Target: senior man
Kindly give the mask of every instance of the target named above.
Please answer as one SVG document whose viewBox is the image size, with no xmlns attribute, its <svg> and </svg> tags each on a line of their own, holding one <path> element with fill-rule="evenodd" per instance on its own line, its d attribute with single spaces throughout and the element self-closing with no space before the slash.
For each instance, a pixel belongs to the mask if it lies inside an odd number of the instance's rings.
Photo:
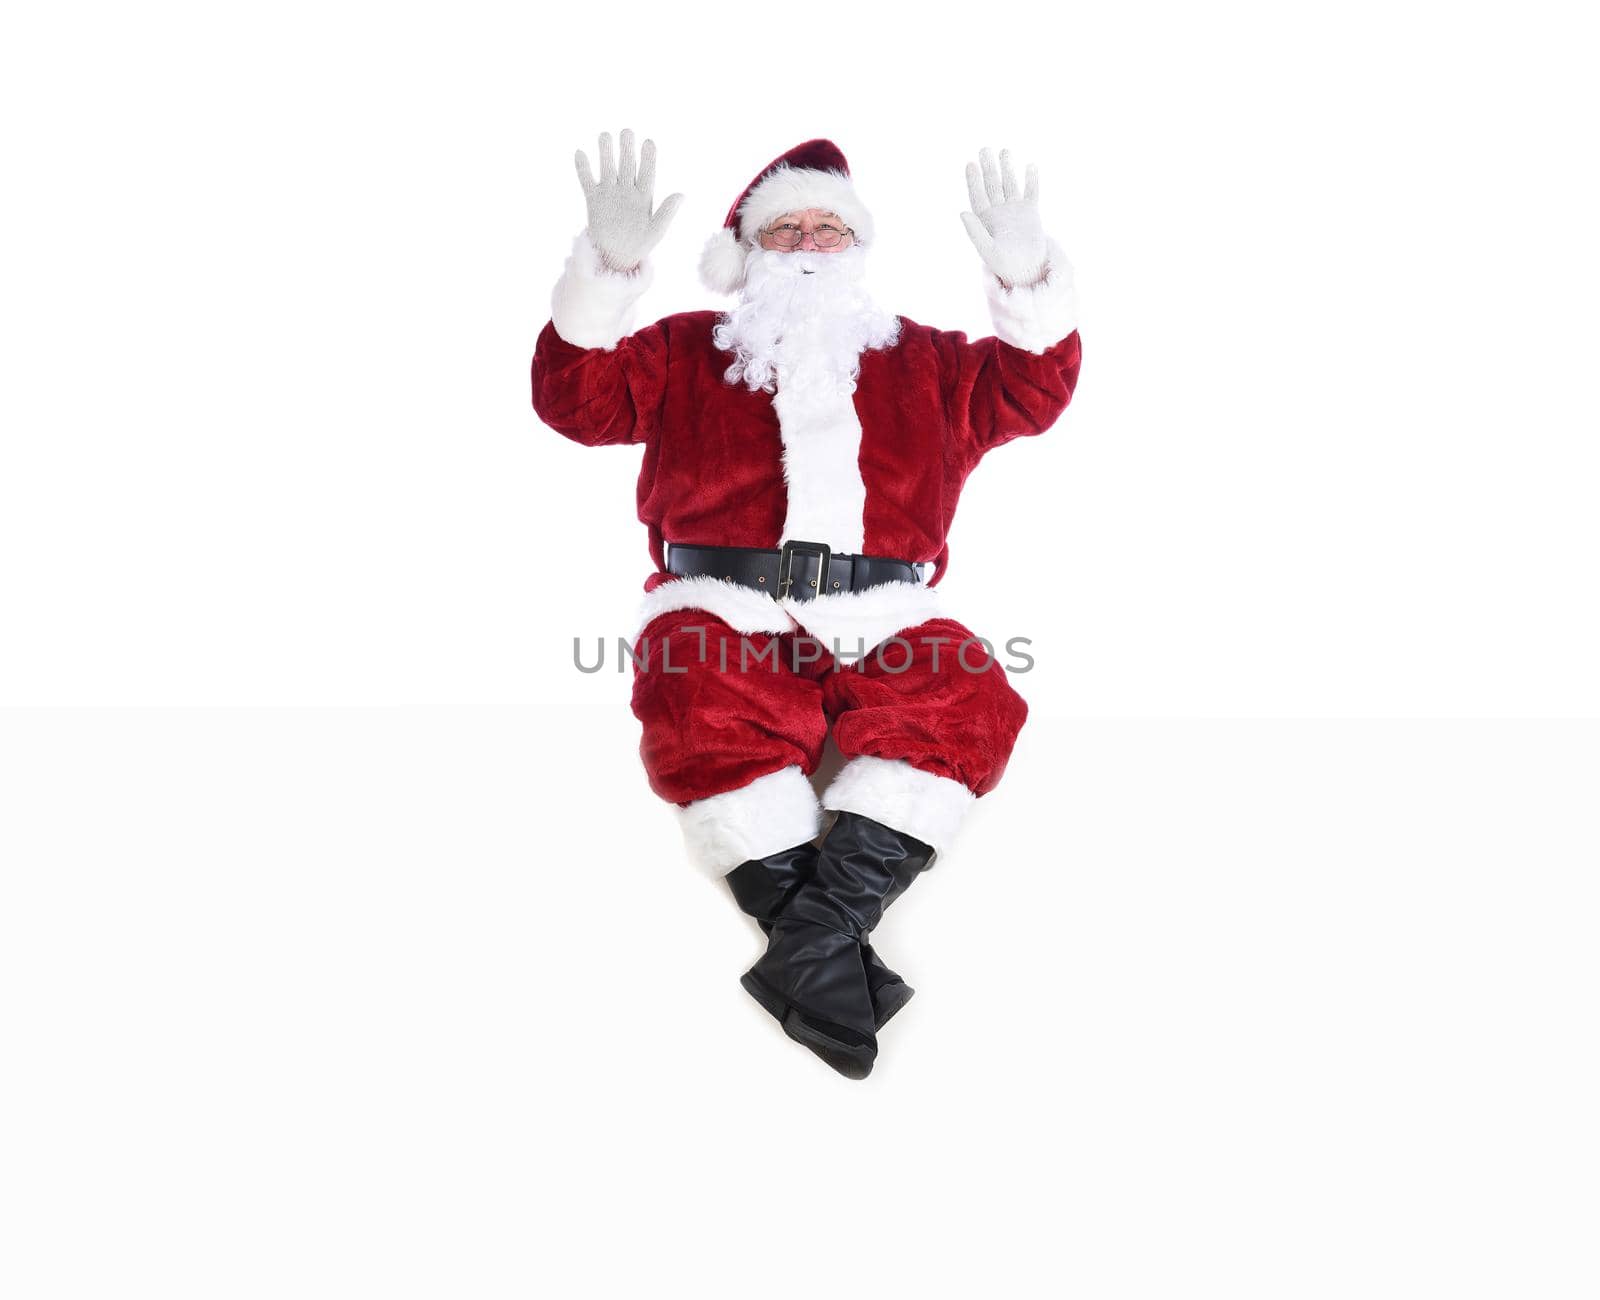
<svg viewBox="0 0 1600 1300">
<path fill-rule="evenodd" d="M 730 310 L 679 313 L 633 331 L 633 307 L 651 283 L 650 253 L 663 237 L 682 195 L 653 204 L 655 148 L 622 131 L 618 156 L 602 134 L 597 178 L 581 150 L 575 161 L 589 216 L 556 287 L 532 365 L 533 406 L 544 423 L 583 445 L 642 445 L 637 507 L 654 563 L 640 615 L 632 706 L 643 728 L 640 752 L 653 791 L 677 807 L 692 859 L 727 880 L 739 905 L 768 931 L 768 948 L 742 982 L 789 1034 L 849 1078 L 865 1077 L 877 1057 L 877 1032 L 912 993 L 877 957 L 868 939 L 884 910 L 950 843 L 973 800 L 995 788 L 1027 712 L 993 656 L 955 653 L 975 636 L 941 609 L 936 586 L 948 561 L 946 539 L 963 481 L 988 450 L 1049 428 L 1070 402 L 1081 359 L 1070 266 L 1041 226 L 1033 167 L 1020 187 L 1006 151 L 966 168 L 971 209 L 961 217 L 980 256 L 996 336 L 976 341 L 896 316 L 874 303 L 863 276 L 875 229 L 839 148 L 825 139 L 805 142 L 766 165 L 737 198 L 700 260 L 703 282 L 738 299 Z M 810 783 L 830 726 L 846 763 L 818 802 Z M 818 846 L 822 808 L 838 814 Z"/>
</svg>

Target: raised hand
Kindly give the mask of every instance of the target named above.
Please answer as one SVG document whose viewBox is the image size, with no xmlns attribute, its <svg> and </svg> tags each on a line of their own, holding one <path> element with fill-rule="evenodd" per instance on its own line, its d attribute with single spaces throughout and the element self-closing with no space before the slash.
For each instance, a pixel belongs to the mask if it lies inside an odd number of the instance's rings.
<svg viewBox="0 0 1600 1300">
<path fill-rule="evenodd" d="M 1025 187 L 1019 191 L 1009 149 L 1000 151 L 998 168 L 990 148 L 980 150 L 980 163 L 968 163 L 966 173 L 971 211 L 961 213 L 963 224 L 985 263 L 1007 288 L 1034 284 L 1045 274 L 1047 257 L 1046 240 L 1038 209 L 1038 180 L 1036 167 L 1030 164 L 1025 171 Z"/>
<path fill-rule="evenodd" d="M 614 160 L 610 133 L 599 135 L 600 176 L 596 181 L 586 154 L 580 150 L 575 153 L 576 169 L 588 208 L 588 234 L 606 268 L 618 272 L 634 272 L 651 250 L 660 242 L 684 197 L 680 192 L 670 195 L 656 208 L 652 209 L 655 172 L 655 142 L 645 139 L 635 165 L 633 131 L 625 129 L 620 133 L 620 160 Z"/>
</svg>

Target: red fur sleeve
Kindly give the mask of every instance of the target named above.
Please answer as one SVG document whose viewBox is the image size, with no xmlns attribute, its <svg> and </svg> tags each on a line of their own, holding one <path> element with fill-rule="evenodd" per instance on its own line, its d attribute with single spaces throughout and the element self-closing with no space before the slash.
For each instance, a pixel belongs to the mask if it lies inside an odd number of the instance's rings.
<svg viewBox="0 0 1600 1300">
<path fill-rule="evenodd" d="M 545 424 L 574 441 L 591 446 L 649 442 L 657 429 L 666 391 L 667 371 L 667 341 L 664 323 L 658 322 L 620 340 L 613 349 L 577 347 L 563 339 L 549 322 L 539 336 L 531 370 L 533 410 Z"/>
<path fill-rule="evenodd" d="M 1081 352 L 1079 334 L 1075 330 L 1040 353 L 1029 352 L 993 337 L 970 342 L 960 332 L 939 333 L 937 344 L 952 433 L 960 459 L 970 467 L 988 451 L 1020 436 L 1036 435 L 1049 429 L 1069 404 L 1078 378 Z"/>
</svg>

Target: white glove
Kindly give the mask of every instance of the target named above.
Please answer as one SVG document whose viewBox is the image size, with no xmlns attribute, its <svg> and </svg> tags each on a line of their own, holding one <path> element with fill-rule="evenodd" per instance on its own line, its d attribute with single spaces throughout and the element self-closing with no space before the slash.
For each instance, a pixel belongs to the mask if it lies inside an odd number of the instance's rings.
<svg viewBox="0 0 1600 1300">
<path fill-rule="evenodd" d="M 998 169 L 991 149 L 980 149 L 981 172 L 977 163 L 968 163 L 966 172 L 971 211 L 961 213 L 962 222 L 986 265 L 1007 288 L 1032 285 L 1044 277 L 1047 258 L 1046 239 L 1038 210 L 1038 179 L 1035 165 L 1027 166 L 1025 190 L 1019 195 L 1009 150 L 1001 150 Z"/>
<path fill-rule="evenodd" d="M 630 273 L 636 270 L 650 251 L 659 243 L 682 201 L 682 193 L 671 194 L 652 214 L 652 195 L 655 172 L 655 144 L 647 139 L 641 148 L 636 172 L 633 132 L 625 129 L 620 134 L 620 164 L 613 162 L 611 135 L 603 132 L 599 137 L 600 177 L 596 182 L 585 152 L 575 152 L 576 169 L 589 211 L 587 232 L 604 265 L 612 271 Z"/>
</svg>

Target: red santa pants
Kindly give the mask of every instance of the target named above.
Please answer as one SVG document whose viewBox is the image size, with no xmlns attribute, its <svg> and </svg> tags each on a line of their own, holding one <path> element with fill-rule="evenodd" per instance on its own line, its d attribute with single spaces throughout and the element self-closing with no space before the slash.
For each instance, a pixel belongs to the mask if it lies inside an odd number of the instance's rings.
<svg viewBox="0 0 1600 1300">
<path fill-rule="evenodd" d="M 802 633 L 740 633 L 704 610 L 677 610 L 652 619 L 635 642 L 632 707 L 643 728 L 640 751 L 652 790 L 684 811 L 691 853 L 703 868 L 718 875 L 746 860 L 801 843 L 815 833 L 819 814 L 807 778 L 819 761 L 830 724 L 846 766 L 824 797 L 823 806 L 861 812 L 940 848 L 948 840 L 972 799 L 993 789 L 1003 773 L 1028 709 L 987 646 L 954 619 L 937 618 L 906 628 L 852 664 L 839 664 L 821 643 Z"/>
</svg>

